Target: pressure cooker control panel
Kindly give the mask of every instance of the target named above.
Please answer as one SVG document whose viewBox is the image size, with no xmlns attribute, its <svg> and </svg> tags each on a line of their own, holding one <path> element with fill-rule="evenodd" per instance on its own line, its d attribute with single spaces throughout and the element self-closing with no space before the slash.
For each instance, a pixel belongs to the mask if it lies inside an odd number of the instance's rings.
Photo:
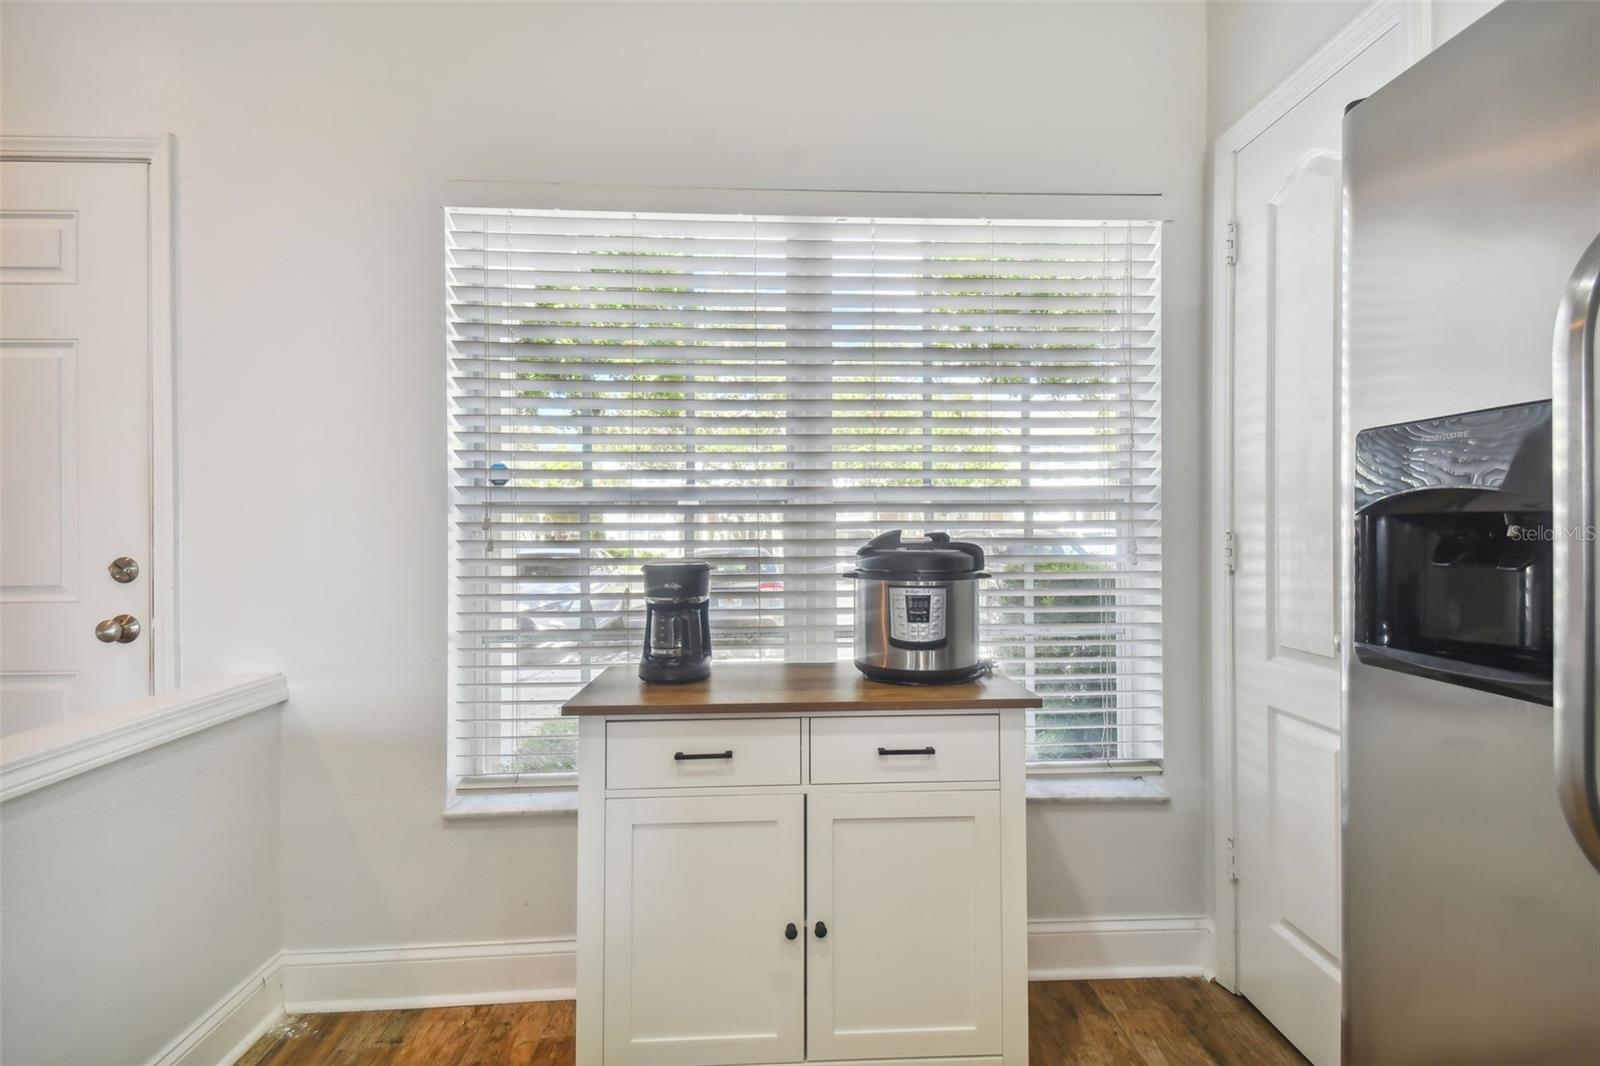
<svg viewBox="0 0 1600 1066">
<path fill-rule="evenodd" d="M 946 589 L 941 587 L 904 587 L 890 586 L 890 637 L 896 641 L 918 644 L 941 644 L 946 638 Z"/>
</svg>

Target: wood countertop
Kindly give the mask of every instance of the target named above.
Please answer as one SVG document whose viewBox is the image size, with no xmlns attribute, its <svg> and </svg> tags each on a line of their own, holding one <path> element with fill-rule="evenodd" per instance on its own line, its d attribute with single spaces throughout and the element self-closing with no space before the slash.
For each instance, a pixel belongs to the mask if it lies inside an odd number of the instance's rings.
<svg viewBox="0 0 1600 1066">
<path fill-rule="evenodd" d="M 563 716 L 646 714 L 763 713 L 792 713 L 801 711 L 990 709 L 1042 707 L 1042 699 L 1015 682 L 997 675 L 962 683 L 942 685 L 898 685 L 869 681 L 849 662 L 830 663 L 716 664 L 709 679 L 685 684 L 647 684 L 638 679 L 635 664 L 612 665 L 562 706 Z"/>
</svg>

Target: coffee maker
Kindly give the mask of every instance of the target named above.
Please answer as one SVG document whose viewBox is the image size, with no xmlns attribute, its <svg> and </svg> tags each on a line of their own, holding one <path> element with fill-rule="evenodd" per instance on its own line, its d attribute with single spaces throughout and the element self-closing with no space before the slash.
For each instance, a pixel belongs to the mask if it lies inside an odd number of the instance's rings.
<svg viewBox="0 0 1600 1066">
<path fill-rule="evenodd" d="M 645 563 L 642 568 L 645 582 L 646 614 L 643 649 L 638 674 L 642 681 L 661 683 L 683 683 L 701 680 L 710 675 L 712 650 L 709 622 L 709 577 L 712 566 L 703 562 Z"/>
</svg>

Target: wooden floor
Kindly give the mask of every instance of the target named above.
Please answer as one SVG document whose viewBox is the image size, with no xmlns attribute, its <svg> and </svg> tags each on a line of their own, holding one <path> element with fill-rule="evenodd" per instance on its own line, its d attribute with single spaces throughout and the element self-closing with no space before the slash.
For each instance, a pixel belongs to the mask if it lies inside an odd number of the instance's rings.
<svg viewBox="0 0 1600 1066">
<path fill-rule="evenodd" d="M 1215 983 L 1199 979 L 1134 979 L 1073 982 L 1030 982 L 1030 1066 L 1124 1066 L 1306 1066 L 1307 1061 L 1248 1001 L 1233 995 Z"/>
<path fill-rule="evenodd" d="M 1306 1062 L 1252 1006 L 1212 983 L 1194 979 L 1140 979 L 1030 984 L 1030 1066 L 1297 1066 Z M 239 1060 L 238 1066 L 360 1066 L 367 1064 L 452 1064 L 456 1066 L 571 1066 L 574 1060 L 574 1003 L 570 1001 L 508 1005 L 292 1016 L 269 1032 Z"/>
</svg>

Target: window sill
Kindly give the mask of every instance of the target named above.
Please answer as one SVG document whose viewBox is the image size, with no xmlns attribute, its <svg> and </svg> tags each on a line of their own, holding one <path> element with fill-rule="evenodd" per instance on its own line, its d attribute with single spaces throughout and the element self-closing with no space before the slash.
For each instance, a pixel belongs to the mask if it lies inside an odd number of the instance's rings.
<svg viewBox="0 0 1600 1066">
<path fill-rule="evenodd" d="M 1064 774 L 1029 776 L 1026 786 L 1026 798 L 1029 803 L 1072 804 L 1168 804 L 1171 800 L 1163 776 L 1157 773 L 1136 776 L 1101 774 Z"/>
<path fill-rule="evenodd" d="M 553 816 L 575 813 L 578 808 L 578 793 L 576 788 L 543 788 L 512 792 L 458 793 L 450 799 L 443 812 L 443 818 L 449 821 L 479 820 Z"/>
</svg>

